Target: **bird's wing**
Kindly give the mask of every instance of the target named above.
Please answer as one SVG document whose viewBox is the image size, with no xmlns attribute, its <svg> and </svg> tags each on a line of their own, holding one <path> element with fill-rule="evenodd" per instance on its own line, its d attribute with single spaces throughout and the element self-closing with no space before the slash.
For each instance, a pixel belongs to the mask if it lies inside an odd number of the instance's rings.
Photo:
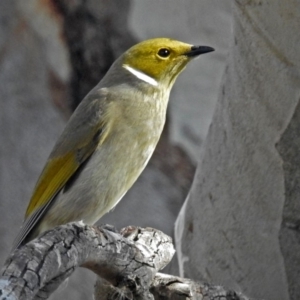
<svg viewBox="0 0 300 300">
<path fill-rule="evenodd" d="M 106 97 L 106 93 L 99 93 L 96 98 L 91 96 L 84 100 L 75 112 L 71 118 L 53 150 L 44 168 L 36 185 L 25 215 L 25 221 L 21 230 L 15 242 L 16 248 L 21 244 L 37 222 L 41 219 L 47 208 L 59 192 L 65 185 L 71 177 L 78 169 L 91 155 L 95 151 L 96 147 L 103 143 L 107 134 L 105 118 L 101 104 L 103 101 L 98 97 Z"/>
<path fill-rule="evenodd" d="M 103 143 L 103 136 L 101 135 L 102 127 L 98 128 L 91 128 L 92 132 L 87 132 L 87 135 L 83 141 L 78 140 L 78 144 L 74 148 L 61 152 L 56 157 L 49 157 L 38 181 L 29 204 L 26 211 L 25 218 L 28 218 L 36 209 L 41 207 L 48 203 L 61 189 L 67 182 L 70 178 L 77 170 L 84 161 L 92 154 L 99 143 Z M 58 146 L 57 150 L 59 150 Z"/>
</svg>

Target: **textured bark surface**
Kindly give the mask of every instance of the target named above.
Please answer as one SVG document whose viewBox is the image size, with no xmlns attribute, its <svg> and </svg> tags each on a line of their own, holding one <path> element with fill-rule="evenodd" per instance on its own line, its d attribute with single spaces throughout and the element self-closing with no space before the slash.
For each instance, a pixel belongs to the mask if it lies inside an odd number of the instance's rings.
<svg viewBox="0 0 300 300">
<path fill-rule="evenodd" d="M 17 250 L 7 259 L 0 278 L 0 300 L 14 300 L 47 299 L 52 292 L 72 274 L 75 269 L 80 266 L 95 272 L 99 276 L 95 288 L 95 299 L 163 299 L 190 299 L 217 300 L 221 299 L 234 300 L 249 300 L 240 293 L 229 291 L 220 286 L 213 286 L 157 272 L 168 264 L 175 253 L 171 238 L 159 231 L 151 228 L 128 227 L 121 230 L 121 235 L 109 226 L 99 227 L 85 225 L 80 223 L 67 224 L 47 232 L 40 237 Z"/>
<path fill-rule="evenodd" d="M 149 292 L 149 287 L 156 272 L 168 264 L 174 254 L 172 239 L 160 232 L 151 228 L 144 229 L 129 227 L 124 229 L 119 233 L 98 227 L 93 227 L 78 223 L 71 223 L 57 228 L 44 234 L 39 238 L 16 250 L 6 262 L 2 271 L 0 299 L 35 299 L 45 299 L 79 266 L 89 269 L 109 282 L 117 288 L 125 283 L 132 286 L 133 298 Z"/>
<path fill-rule="evenodd" d="M 227 290 L 221 286 L 216 286 L 193 281 L 189 279 L 182 278 L 171 275 L 161 273 L 157 273 L 152 282 L 150 288 L 150 297 L 154 297 L 155 300 L 196 300 L 251 300 L 241 293 L 231 290 Z M 118 297 L 122 297 L 122 299 L 132 299 L 132 293 L 124 288 L 116 288 L 98 277 L 98 280 L 95 287 L 95 300 L 106 299 L 115 299 Z"/>
<path fill-rule="evenodd" d="M 177 221 L 176 236 L 177 243 L 176 248 L 180 257 L 181 276 L 219 283 L 242 291 L 251 297 L 267 299 L 300 299 L 299 270 L 299 190 L 298 186 L 299 172 L 299 133 L 300 67 L 299 50 L 300 5 L 298 1 L 254 1 L 235 1 L 233 6 L 234 22 L 232 43 L 218 103 L 191 191 Z"/>
<path fill-rule="evenodd" d="M 189 279 L 182 278 L 159 273 L 157 273 L 151 285 L 150 291 L 153 293 L 155 299 L 160 300 L 158 299 L 182 300 L 186 299 L 213 300 L 251 300 L 241 293 L 231 290 L 227 290 L 221 286 L 216 286 L 193 281 Z"/>
</svg>

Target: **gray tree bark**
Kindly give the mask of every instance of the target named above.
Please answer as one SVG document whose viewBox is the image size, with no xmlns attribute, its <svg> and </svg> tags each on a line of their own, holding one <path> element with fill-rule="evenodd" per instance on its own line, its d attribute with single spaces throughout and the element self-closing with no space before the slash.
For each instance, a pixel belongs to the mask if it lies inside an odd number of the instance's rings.
<svg viewBox="0 0 300 300">
<path fill-rule="evenodd" d="M 217 300 L 221 298 L 232 300 L 250 300 L 246 297 L 233 291 L 226 291 L 223 287 L 199 283 L 169 275 L 156 273 L 169 263 L 175 251 L 172 243 L 172 239 L 161 232 L 151 228 L 128 227 L 122 230 L 120 234 L 107 226 L 103 228 L 92 226 L 87 226 L 79 222 L 61 226 L 47 232 L 19 249 L 15 250 L 7 260 L 0 276 L 0 300 L 16 300 L 47 299 L 56 288 L 71 275 L 75 269 L 80 266 L 88 269 L 100 276 L 95 287 L 95 299 L 154 299 L 198 299 Z"/>
<path fill-rule="evenodd" d="M 299 180 L 300 176 L 299 151 L 300 147 L 299 131 L 300 127 L 299 109 L 300 95 L 300 40 L 299 36 L 300 20 L 300 1 L 285 1 L 235 0 L 233 4 L 234 21 L 230 52 L 217 106 L 191 190 L 177 221 L 176 230 L 176 247 L 179 257 L 181 276 L 215 282 L 241 290 L 251 297 L 284 300 L 300 298 L 299 272 L 300 268 L 299 234 L 300 198 Z"/>
</svg>

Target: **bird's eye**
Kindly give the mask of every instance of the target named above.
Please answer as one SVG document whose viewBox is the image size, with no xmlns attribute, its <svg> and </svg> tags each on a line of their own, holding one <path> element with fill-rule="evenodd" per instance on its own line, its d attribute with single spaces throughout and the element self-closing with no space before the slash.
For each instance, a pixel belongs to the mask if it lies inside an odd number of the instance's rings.
<svg viewBox="0 0 300 300">
<path fill-rule="evenodd" d="M 161 57 L 165 58 L 169 56 L 170 54 L 170 50 L 165 48 L 162 48 L 158 51 L 158 55 Z"/>
</svg>

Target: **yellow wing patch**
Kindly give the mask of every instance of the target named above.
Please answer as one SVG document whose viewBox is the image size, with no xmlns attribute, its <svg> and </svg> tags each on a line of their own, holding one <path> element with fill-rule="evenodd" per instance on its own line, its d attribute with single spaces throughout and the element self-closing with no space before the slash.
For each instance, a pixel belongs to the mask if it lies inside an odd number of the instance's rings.
<svg viewBox="0 0 300 300">
<path fill-rule="evenodd" d="M 70 151 L 64 154 L 59 155 L 58 157 L 51 155 L 37 183 L 31 199 L 26 211 L 25 218 L 26 219 L 36 210 L 47 204 L 49 200 L 52 201 L 54 197 L 64 186 L 70 178 L 84 161 L 93 153 L 97 146 L 103 143 L 107 135 L 107 131 L 102 131 L 103 128 L 102 123 L 99 129 L 95 128 L 93 133 L 86 139 L 85 143 L 78 143 L 75 151 Z"/>
<path fill-rule="evenodd" d="M 38 181 L 32 197 L 27 209 L 25 216 L 27 218 L 32 212 L 46 204 L 61 189 L 78 168 L 80 164 L 77 161 L 74 153 L 70 152 L 62 156 L 57 158 L 50 159 L 44 169 L 39 180 Z"/>
</svg>

